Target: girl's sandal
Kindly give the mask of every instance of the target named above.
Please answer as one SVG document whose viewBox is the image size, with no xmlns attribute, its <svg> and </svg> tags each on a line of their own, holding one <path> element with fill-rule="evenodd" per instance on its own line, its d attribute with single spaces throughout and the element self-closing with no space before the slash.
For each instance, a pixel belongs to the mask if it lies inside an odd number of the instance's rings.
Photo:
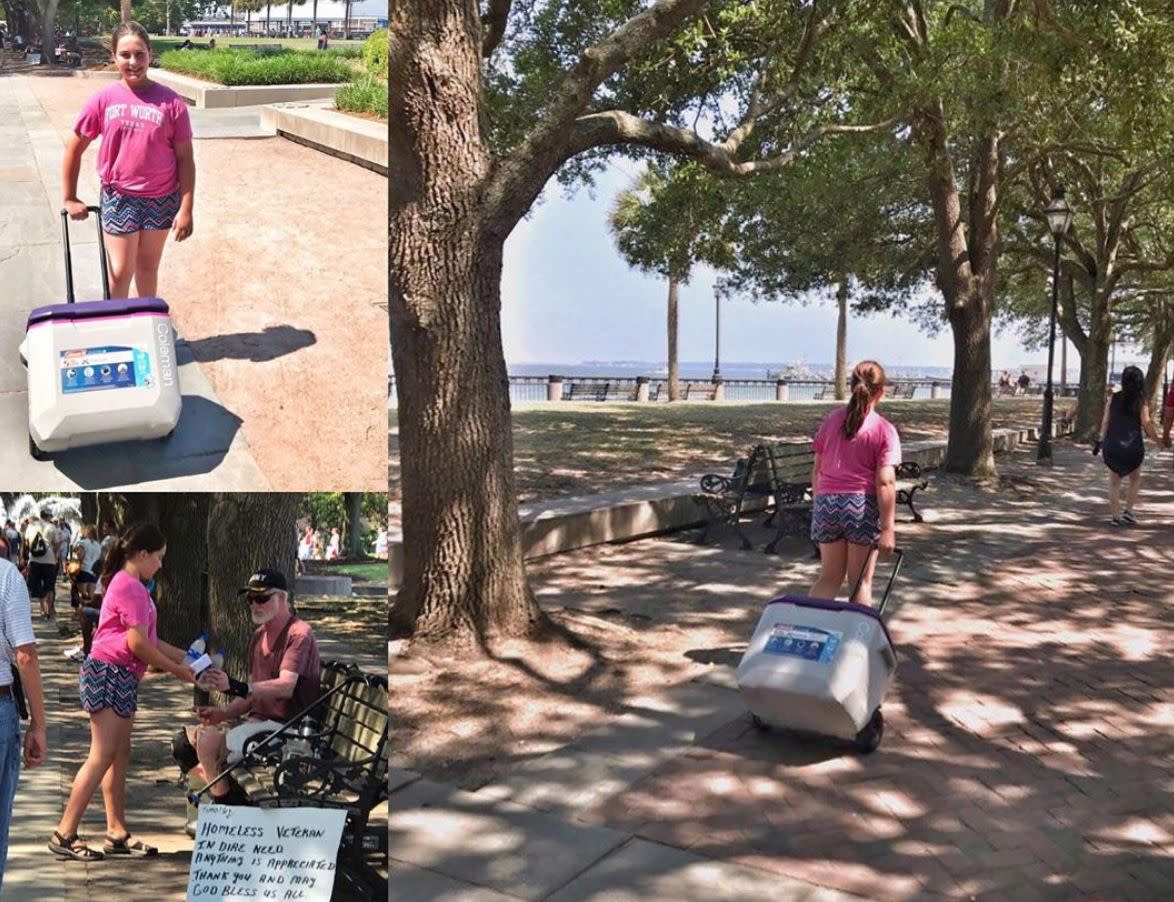
<svg viewBox="0 0 1174 902">
<path fill-rule="evenodd" d="M 129 832 L 119 840 L 107 834 L 103 849 L 104 855 L 115 856 L 148 857 L 154 857 L 159 853 L 157 848 L 137 840 L 132 841 Z"/>
<path fill-rule="evenodd" d="M 94 861 L 101 860 L 105 857 L 102 852 L 91 848 L 75 833 L 67 837 L 55 831 L 47 847 L 54 853 L 63 857 L 81 861 Z"/>
</svg>

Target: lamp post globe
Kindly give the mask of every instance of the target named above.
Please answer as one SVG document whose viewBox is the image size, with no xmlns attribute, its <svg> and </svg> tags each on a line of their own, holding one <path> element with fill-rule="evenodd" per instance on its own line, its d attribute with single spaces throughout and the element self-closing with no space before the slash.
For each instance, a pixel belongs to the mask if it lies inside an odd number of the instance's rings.
<svg viewBox="0 0 1174 902">
<path fill-rule="evenodd" d="M 1058 184 L 1053 190 L 1052 198 L 1044 212 L 1054 240 L 1054 252 L 1047 370 L 1042 419 L 1037 449 L 1037 463 L 1049 466 L 1052 462 L 1052 435 L 1054 404 L 1053 385 L 1053 368 L 1058 299 L 1060 253 L 1062 238 L 1071 226 L 1073 213 L 1065 198 L 1066 190 Z"/>
</svg>

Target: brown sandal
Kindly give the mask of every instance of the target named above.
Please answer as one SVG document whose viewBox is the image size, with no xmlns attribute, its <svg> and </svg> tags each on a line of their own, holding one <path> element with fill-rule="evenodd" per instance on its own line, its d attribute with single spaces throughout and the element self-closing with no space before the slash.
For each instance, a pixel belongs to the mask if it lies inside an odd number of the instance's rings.
<svg viewBox="0 0 1174 902">
<path fill-rule="evenodd" d="M 69 836 L 64 836 L 55 830 L 52 838 L 47 847 L 55 854 L 63 857 L 81 861 L 94 861 L 101 860 L 105 857 L 103 853 L 95 849 L 91 849 L 76 833 Z"/>
<path fill-rule="evenodd" d="M 117 856 L 146 857 L 155 857 L 158 853 L 158 849 L 138 840 L 131 841 L 131 835 L 128 833 L 118 840 L 108 834 L 103 849 L 104 855 Z"/>
</svg>

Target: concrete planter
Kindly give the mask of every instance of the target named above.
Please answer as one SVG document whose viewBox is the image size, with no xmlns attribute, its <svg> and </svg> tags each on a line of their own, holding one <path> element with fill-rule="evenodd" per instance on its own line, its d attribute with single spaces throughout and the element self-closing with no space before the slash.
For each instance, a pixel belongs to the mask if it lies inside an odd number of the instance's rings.
<svg viewBox="0 0 1174 902">
<path fill-rule="evenodd" d="M 245 86 L 225 86 L 177 73 L 155 68 L 150 73 L 151 79 L 169 87 L 198 109 L 210 109 L 255 106 L 277 103 L 319 100 L 333 100 L 341 84 L 269 85 Z"/>
<path fill-rule="evenodd" d="M 383 175 L 387 174 L 389 153 L 388 127 L 386 123 L 345 114 L 322 105 L 289 103 L 265 106 L 261 112 L 261 127 L 275 130 L 277 134 L 369 168 Z"/>
</svg>

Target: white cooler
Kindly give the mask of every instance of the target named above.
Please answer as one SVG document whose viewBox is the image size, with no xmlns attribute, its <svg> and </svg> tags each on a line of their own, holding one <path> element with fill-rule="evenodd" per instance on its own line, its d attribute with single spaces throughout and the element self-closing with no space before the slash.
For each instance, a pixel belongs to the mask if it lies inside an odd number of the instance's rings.
<svg viewBox="0 0 1174 902">
<path fill-rule="evenodd" d="M 881 615 L 901 560 L 899 552 L 879 610 L 851 603 L 786 595 L 767 603 L 736 672 L 738 687 L 756 725 L 808 732 L 855 742 L 863 751 L 870 752 L 879 746 L 883 733 L 883 716 L 879 711 L 898 663 L 894 649 Z"/>
<path fill-rule="evenodd" d="M 74 303 L 67 216 L 62 211 L 68 302 L 34 309 L 29 316 L 20 355 L 28 370 L 28 390 L 30 453 L 36 458 L 75 447 L 129 440 L 147 440 L 168 437 L 174 430 L 181 415 L 181 399 L 174 336 L 167 303 L 157 297 L 110 300 L 104 243 L 99 224 L 99 245 L 105 300 Z"/>
</svg>

